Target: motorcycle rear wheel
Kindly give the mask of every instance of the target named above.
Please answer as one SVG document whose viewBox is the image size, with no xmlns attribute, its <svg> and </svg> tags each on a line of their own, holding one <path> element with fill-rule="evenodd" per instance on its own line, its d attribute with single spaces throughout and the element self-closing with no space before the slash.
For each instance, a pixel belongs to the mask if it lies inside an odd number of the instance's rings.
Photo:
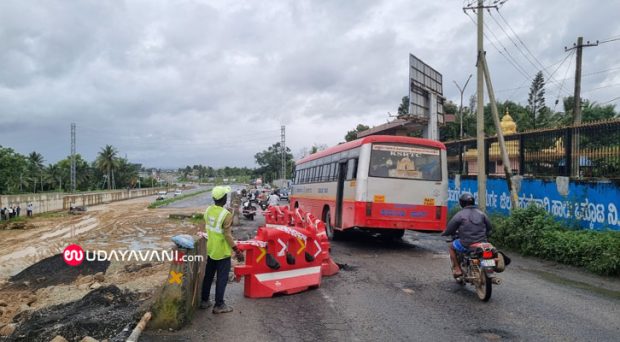
<svg viewBox="0 0 620 342">
<path fill-rule="evenodd" d="M 483 270 L 480 270 L 479 275 L 479 281 L 475 284 L 476 292 L 478 297 L 481 301 L 486 302 L 491 298 L 492 290 L 492 284 L 491 280 Z"/>
</svg>

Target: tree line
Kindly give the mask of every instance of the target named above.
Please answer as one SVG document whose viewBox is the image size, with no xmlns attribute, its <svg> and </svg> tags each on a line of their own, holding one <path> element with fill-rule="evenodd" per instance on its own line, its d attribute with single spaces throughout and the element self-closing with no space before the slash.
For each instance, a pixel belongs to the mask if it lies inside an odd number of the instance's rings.
<svg viewBox="0 0 620 342">
<path fill-rule="evenodd" d="M 526 105 L 509 100 L 497 102 L 500 119 L 507 110 L 515 122 L 519 132 L 530 130 L 549 128 L 559 128 L 573 124 L 573 114 L 574 100 L 573 96 L 564 97 L 561 102 L 557 100 L 552 108 L 547 106 L 545 96 L 545 81 L 542 72 L 538 72 L 531 84 Z M 440 141 L 460 140 L 460 124 L 462 115 L 464 138 L 476 137 L 476 94 L 470 97 L 469 105 L 464 106 L 460 116 L 457 104 L 450 101 L 444 104 L 444 113 L 455 115 L 455 121 L 440 126 Z M 588 122 L 618 118 L 620 113 L 615 111 L 615 106 L 611 104 L 600 104 L 582 98 L 581 102 L 582 112 L 582 122 Z M 485 127 L 485 135 L 490 136 L 496 135 L 496 129 L 492 117 L 491 107 L 489 103 L 484 107 Z M 366 130 L 371 127 L 359 123 L 356 128 L 348 132 L 345 136 L 346 141 L 355 140 L 358 132 Z M 404 117 L 408 115 L 409 96 L 404 96 L 398 108 L 398 117 Z M 411 132 L 411 136 L 421 136 L 421 132 Z M 560 107 L 558 111 L 553 109 Z"/>
<path fill-rule="evenodd" d="M 25 155 L 15 152 L 12 148 L 0 146 L 0 194 L 12 194 L 30 192 L 71 191 L 70 177 L 71 171 L 71 155 L 55 163 L 45 164 L 45 159 L 43 155 L 35 151 Z M 111 145 L 107 145 L 99 151 L 95 160 L 89 163 L 79 154 L 75 154 L 76 176 L 76 191 L 89 191 L 101 189 L 120 189 L 142 187 L 148 187 L 157 183 L 151 178 L 139 179 L 139 173 L 142 165 L 129 162 L 126 158 L 119 157 L 118 150 Z"/>
</svg>

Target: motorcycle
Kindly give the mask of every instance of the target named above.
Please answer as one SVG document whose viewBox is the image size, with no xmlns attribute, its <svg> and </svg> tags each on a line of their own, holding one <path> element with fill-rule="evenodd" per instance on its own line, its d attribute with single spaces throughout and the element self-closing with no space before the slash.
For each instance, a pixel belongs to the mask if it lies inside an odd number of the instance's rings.
<svg viewBox="0 0 620 342">
<path fill-rule="evenodd" d="M 269 203 L 268 199 L 264 199 L 266 200 L 263 200 L 259 202 L 258 203 L 261 208 L 263 211 L 267 209 L 269 207 Z"/>
<path fill-rule="evenodd" d="M 464 253 L 457 252 L 457 259 L 461 267 L 463 275 L 455 279 L 459 284 L 463 285 L 467 283 L 471 284 L 475 287 L 478 298 L 485 302 L 491 298 L 492 290 L 492 285 L 500 285 L 502 282 L 501 278 L 496 277 L 494 273 L 501 273 L 510 262 L 509 258 L 499 251 L 490 243 L 483 242 L 481 243 L 475 243 L 470 246 L 468 252 Z M 453 239 L 445 242 L 452 243 Z"/>
<path fill-rule="evenodd" d="M 256 208 L 252 203 L 252 201 L 248 199 L 242 203 L 242 215 L 246 218 L 250 220 L 254 220 L 254 216 L 256 215 Z"/>
</svg>

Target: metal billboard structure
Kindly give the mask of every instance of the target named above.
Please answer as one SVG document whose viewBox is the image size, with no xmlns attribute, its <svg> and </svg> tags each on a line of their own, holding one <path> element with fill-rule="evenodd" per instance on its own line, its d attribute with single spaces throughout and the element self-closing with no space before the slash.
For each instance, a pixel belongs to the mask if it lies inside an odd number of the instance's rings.
<svg viewBox="0 0 620 342">
<path fill-rule="evenodd" d="M 443 105 L 444 99 L 443 95 L 442 74 L 437 71 L 412 54 L 410 54 L 409 59 L 409 114 L 411 118 L 426 124 L 424 130 L 424 136 L 429 139 L 439 140 L 438 124 L 444 123 L 443 110 Z"/>
</svg>

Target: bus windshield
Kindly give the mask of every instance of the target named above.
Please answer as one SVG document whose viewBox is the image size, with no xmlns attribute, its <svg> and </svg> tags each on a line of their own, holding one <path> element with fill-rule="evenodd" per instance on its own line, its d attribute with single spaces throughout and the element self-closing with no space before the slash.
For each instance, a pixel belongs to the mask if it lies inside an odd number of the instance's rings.
<svg viewBox="0 0 620 342">
<path fill-rule="evenodd" d="M 442 177 L 441 170 L 441 162 L 439 149 L 403 144 L 373 144 L 370 161 L 369 176 L 374 177 L 397 178 L 436 181 L 440 181 Z"/>
</svg>

